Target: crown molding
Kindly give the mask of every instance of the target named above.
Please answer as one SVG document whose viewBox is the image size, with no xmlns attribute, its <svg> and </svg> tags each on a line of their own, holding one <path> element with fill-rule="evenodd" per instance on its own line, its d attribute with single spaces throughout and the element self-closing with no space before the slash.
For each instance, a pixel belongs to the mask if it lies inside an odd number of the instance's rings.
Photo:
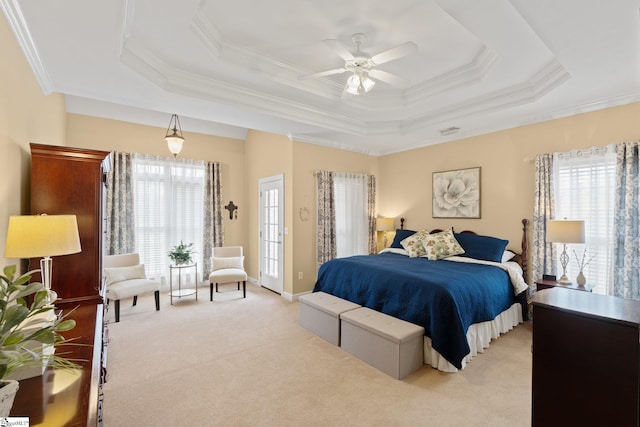
<svg viewBox="0 0 640 427">
<path fill-rule="evenodd" d="M 18 0 L 0 0 L 0 5 L 9 24 L 21 48 L 44 95 L 46 96 L 54 92 L 55 90 L 30 33 L 27 26 Z"/>
</svg>

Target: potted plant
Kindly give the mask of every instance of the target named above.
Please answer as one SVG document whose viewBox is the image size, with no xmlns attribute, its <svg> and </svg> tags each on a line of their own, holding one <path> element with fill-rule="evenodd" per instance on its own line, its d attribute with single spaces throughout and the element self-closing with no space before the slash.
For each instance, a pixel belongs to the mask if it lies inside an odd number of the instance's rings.
<svg viewBox="0 0 640 427">
<path fill-rule="evenodd" d="M 49 292 L 40 281 L 29 283 L 32 275 L 36 270 L 17 276 L 15 265 L 5 266 L 0 279 L 0 417 L 8 416 L 19 386 L 18 382 L 6 378 L 11 374 L 21 368 L 46 364 L 60 368 L 77 368 L 76 364 L 72 361 L 42 350 L 47 347 L 52 348 L 68 341 L 60 333 L 75 328 L 75 320 L 56 315 L 54 306 L 47 301 Z"/>
<path fill-rule="evenodd" d="M 185 244 L 181 241 L 179 245 L 174 246 L 168 253 L 169 258 L 173 261 L 175 265 L 187 264 L 192 262 L 192 254 L 195 253 L 192 248 L 194 243 Z"/>
</svg>

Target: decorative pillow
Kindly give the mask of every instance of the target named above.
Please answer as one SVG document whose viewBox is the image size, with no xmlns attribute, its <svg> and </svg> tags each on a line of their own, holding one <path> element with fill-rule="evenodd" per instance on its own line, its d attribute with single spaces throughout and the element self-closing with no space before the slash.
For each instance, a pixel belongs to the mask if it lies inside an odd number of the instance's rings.
<svg viewBox="0 0 640 427">
<path fill-rule="evenodd" d="M 390 246 L 392 248 L 396 248 L 403 249 L 401 242 L 408 237 L 416 233 L 417 232 L 413 230 L 397 229 L 392 243 Z"/>
<path fill-rule="evenodd" d="M 455 235 L 455 237 L 463 248 L 465 252 L 464 256 L 480 260 L 483 260 L 495 262 L 502 262 L 502 256 L 509 241 L 489 236 L 478 235 L 470 233 L 460 233 Z"/>
<path fill-rule="evenodd" d="M 410 257 L 417 257 L 425 255 L 425 250 L 422 242 L 429 234 L 428 230 L 422 230 L 407 237 L 400 242 L 402 247 L 406 250 Z"/>
<path fill-rule="evenodd" d="M 505 250 L 503 253 L 501 260 L 502 263 L 507 262 L 514 258 L 516 254 L 508 250 Z"/>
<path fill-rule="evenodd" d="M 115 283 L 127 280 L 138 279 L 146 279 L 144 264 L 134 265 L 136 266 L 113 267 L 105 268 L 103 269 L 106 280 L 106 284 L 107 286 Z"/>
<path fill-rule="evenodd" d="M 239 257 L 212 257 L 212 271 L 230 268 L 243 269 L 243 264 L 244 256 Z"/>
<path fill-rule="evenodd" d="M 437 260 L 452 256 L 464 254 L 465 250 L 460 245 L 456 239 L 451 229 L 429 235 L 422 241 L 424 248 L 426 257 L 430 260 Z"/>
</svg>

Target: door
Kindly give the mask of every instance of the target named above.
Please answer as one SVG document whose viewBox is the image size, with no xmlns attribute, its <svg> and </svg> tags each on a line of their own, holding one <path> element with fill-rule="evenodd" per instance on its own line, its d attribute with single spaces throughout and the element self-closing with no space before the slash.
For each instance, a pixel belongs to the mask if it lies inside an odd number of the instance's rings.
<svg viewBox="0 0 640 427">
<path fill-rule="evenodd" d="M 259 181 L 260 230 L 259 234 L 260 260 L 260 285 L 280 294 L 283 292 L 283 262 L 284 244 L 283 191 L 283 174 L 263 179 Z"/>
</svg>

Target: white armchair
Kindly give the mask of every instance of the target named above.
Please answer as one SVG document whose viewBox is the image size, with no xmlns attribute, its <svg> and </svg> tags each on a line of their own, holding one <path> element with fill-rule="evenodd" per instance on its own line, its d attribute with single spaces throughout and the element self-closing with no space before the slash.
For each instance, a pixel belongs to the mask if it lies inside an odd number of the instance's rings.
<svg viewBox="0 0 640 427">
<path fill-rule="evenodd" d="M 150 292 L 154 292 L 155 298 L 156 312 L 160 309 L 159 299 L 160 281 L 147 279 L 143 264 L 140 265 L 139 254 L 135 253 L 115 255 L 103 256 L 103 269 L 106 285 L 107 295 L 107 300 L 115 300 L 115 321 L 119 323 L 120 313 L 120 299 L 133 297 L 133 306 L 137 305 L 137 296 L 144 293 Z"/>
<path fill-rule="evenodd" d="M 243 264 L 244 259 L 242 246 L 229 246 L 227 247 L 213 247 L 212 270 L 209 277 L 210 283 L 210 301 L 213 301 L 213 294 L 214 284 L 216 292 L 218 292 L 218 284 L 225 283 L 237 282 L 239 291 L 241 281 L 243 285 L 243 298 L 246 298 L 246 285 L 247 275 L 244 269 Z"/>
</svg>

